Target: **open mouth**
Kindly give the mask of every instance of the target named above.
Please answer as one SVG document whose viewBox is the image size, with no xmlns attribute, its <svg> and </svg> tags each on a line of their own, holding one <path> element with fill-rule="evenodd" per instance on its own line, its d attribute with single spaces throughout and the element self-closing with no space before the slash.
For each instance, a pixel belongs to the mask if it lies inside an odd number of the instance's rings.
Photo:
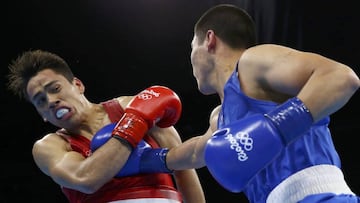
<svg viewBox="0 0 360 203">
<path fill-rule="evenodd" d="M 61 119 L 64 115 L 70 112 L 71 111 L 67 108 L 61 108 L 57 110 L 56 113 L 56 117 L 57 119 Z"/>
</svg>

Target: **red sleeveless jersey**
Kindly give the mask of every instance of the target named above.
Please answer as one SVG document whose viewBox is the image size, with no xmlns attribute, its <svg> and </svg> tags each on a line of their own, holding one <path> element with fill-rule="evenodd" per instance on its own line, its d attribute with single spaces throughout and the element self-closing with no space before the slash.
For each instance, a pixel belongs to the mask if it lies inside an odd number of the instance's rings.
<svg viewBox="0 0 360 203">
<path fill-rule="evenodd" d="M 96 192 L 92 194 L 87 194 L 68 188 L 62 187 L 62 191 L 68 199 L 70 203 L 100 203 L 121 200 L 143 198 L 163 198 L 176 200 L 180 202 L 182 201 L 182 196 L 177 192 L 171 174 L 155 173 L 153 174 L 141 174 L 128 177 L 113 178 Z M 58 133 L 68 140 L 73 150 L 79 152 L 85 157 L 91 156 L 90 144 L 90 140 L 80 135 L 69 135 L 63 130 L 59 130 Z M 123 115 L 124 111 L 117 100 L 115 99 L 107 101 L 101 103 L 105 109 L 112 123 L 113 122 L 117 122 Z M 144 139 L 151 147 L 159 147 L 155 140 L 147 134 Z"/>
</svg>

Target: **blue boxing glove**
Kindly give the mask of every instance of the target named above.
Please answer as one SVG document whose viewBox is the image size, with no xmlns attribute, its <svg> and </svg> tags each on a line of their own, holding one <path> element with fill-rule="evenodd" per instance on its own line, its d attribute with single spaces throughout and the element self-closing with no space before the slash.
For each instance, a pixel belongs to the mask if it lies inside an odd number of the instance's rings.
<svg viewBox="0 0 360 203">
<path fill-rule="evenodd" d="M 167 148 L 152 148 L 149 144 L 142 140 L 141 140 L 137 146 L 133 150 L 129 156 L 127 161 L 120 171 L 116 175 L 116 177 L 122 177 L 134 175 L 144 173 L 172 173 L 172 171 L 167 168 L 165 159 L 167 154 L 168 150 Z M 112 132 L 117 123 L 113 123 L 108 125 L 107 125 L 101 129 L 96 133 L 91 141 L 90 147 L 93 152 L 107 142 L 112 136 Z"/>
<path fill-rule="evenodd" d="M 93 137 L 90 144 L 90 148 L 92 152 L 93 152 L 107 142 L 112 136 L 112 131 L 116 125 L 116 123 L 112 123 L 105 126 L 98 131 L 96 133 Z"/>
<path fill-rule="evenodd" d="M 205 160 L 207 167 L 214 178 L 226 189 L 232 192 L 241 192 L 250 180 L 261 170 L 271 163 L 288 144 L 295 140 L 309 130 L 313 122 L 312 116 L 301 100 L 295 97 L 290 99 L 272 111 L 264 115 L 260 114 L 256 114 L 244 119 L 235 122 L 223 128 L 216 131 L 208 141 L 205 147 Z"/>
</svg>

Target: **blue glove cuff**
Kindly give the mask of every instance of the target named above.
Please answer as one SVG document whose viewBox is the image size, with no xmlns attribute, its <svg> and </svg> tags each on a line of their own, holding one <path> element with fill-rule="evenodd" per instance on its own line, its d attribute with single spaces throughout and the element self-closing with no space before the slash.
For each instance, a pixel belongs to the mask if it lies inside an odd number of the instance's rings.
<svg viewBox="0 0 360 203">
<path fill-rule="evenodd" d="M 141 157 L 140 168 L 140 172 L 143 173 L 172 173 L 173 171 L 168 168 L 166 162 L 166 156 L 169 150 L 170 149 L 164 148 L 153 148 L 151 149 L 146 149 L 143 153 Z"/>
<path fill-rule="evenodd" d="M 265 117 L 269 118 L 276 127 L 280 132 L 281 136 L 286 145 L 293 141 L 309 129 L 313 123 L 313 119 L 310 112 L 301 100 L 296 97 L 293 97 L 285 102 L 269 113 L 265 114 Z"/>
</svg>

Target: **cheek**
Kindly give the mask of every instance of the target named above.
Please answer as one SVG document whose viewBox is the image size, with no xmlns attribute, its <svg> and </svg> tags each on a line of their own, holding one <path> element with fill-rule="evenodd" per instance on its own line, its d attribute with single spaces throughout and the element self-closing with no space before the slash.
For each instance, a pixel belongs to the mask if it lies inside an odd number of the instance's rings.
<svg viewBox="0 0 360 203">
<path fill-rule="evenodd" d="M 206 53 L 201 50 L 197 50 L 197 51 L 192 53 L 191 57 L 192 61 L 192 64 L 194 71 L 198 72 L 202 69 L 203 69 L 208 66 L 208 59 Z"/>
<path fill-rule="evenodd" d="M 49 120 L 50 119 L 50 115 L 49 111 L 46 111 L 38 108 L 36 109 L 39 115 L 44 119 Z"/>
<path fill-rule="evenodd" d="M 194 76 L 196 76 L 196 75 L 198 71 L 198 69 L 197 71 L 199 65 L 198 64 L 198 57 L 197 59 L 193 53 L 191 56 L 192 71 Z"/>
<path fill-rule="evenodd" d="M 201 61 L 202 56 L 201 55 L 200 51 L 197 49 L 195 51 L 194 49 L 191 53 L 191 63 L 193 67 L 193 68 L 197 66 L 199 66 L 199 64 Z"/>
</svg>

